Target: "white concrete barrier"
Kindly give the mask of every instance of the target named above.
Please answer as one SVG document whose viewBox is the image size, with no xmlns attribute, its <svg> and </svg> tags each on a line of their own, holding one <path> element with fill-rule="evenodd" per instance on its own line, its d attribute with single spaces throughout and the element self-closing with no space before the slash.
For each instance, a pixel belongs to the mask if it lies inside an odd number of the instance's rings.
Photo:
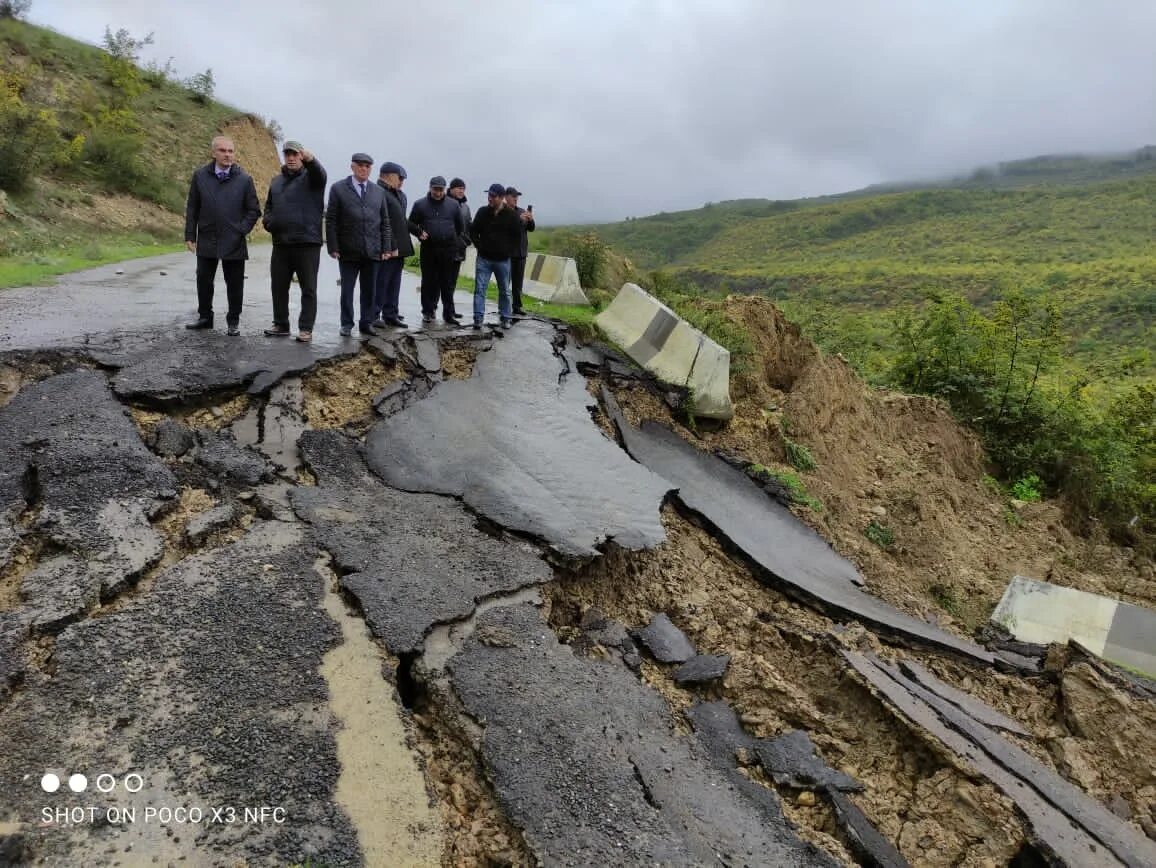
<svg viewBox="0 0 1156 868">
<path fill-rule="evenodd" d="M 1074 640 L 1100 657 L 1151 677 L 1156 677 L 1156 612 L 1106 597 L 1016 576 L 1006 590 L 991 619 L 1021 641 L 1039 644 L 1062 643 Z"/>
<path fill-rule="evenodd" d="M 524 295 L 554 304 L 589 305 L 589 301 L 581 287 L 575 259 L 538 253 L 528 253 L 523 288 Z M 466 258 L 461 270 L 461 276 L 474 277 L 476 262 L 476 250 L 472 246 L 467 249 Z"/>
<path fill-rule="evenodd" d="M 734 412 L 729 393 L 729 351 L 692 327 L 669 308 L 634 284 L 626 283 L 609 306 L 595 318 L 597 325 L 634 360 L 665 382 L 688 388 L 691 392 L 690 411 L 696 416 L 726 420 L 734 416 Z"/>
</svg>

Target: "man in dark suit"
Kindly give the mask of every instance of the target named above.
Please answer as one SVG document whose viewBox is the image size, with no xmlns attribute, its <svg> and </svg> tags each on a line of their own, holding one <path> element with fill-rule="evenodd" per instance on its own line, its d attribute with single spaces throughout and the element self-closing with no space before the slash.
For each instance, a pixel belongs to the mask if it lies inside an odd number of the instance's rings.
<svg viewBox="0 0 1156 868">
<path fill-rule="evenodd" d="M 229 335 L 237 337 L 243 300 L 244 264 L 248 257 L 246 238 L 261 215 L 255 185 L 252 179 L 235 161 L 235 145 L 229 137 L 219 136 L 212 140 L 212 161 L 193 173 L 186 205 L 185 241 L 188 250 L 197 255 L 198 319 L 185 327 L 191 329 L 211 329 L 214 322 L 213 302 L 215 277 L 219 262 L 224 275 L 228 302 L 226 321 Z"/>
<path fill-rule="evenodd" d="M 360 314 L 358 320 L 359 333 L 372 336 L 374 292 L 377 264 L 389 258 L 395 249 L 385 194 L 381 187 L 369 181 L 373 158 L 364 153 L 353 153 L 351 160 L 351 175 L 331 187 L 326 215 L 326 241 L 330 256 L 339 260 L 341 287 L 341 336 L 350 336 L 353 324 L 353 288 L 360 281 Z"/>
<path fill-rule="evenodd" d="M 374 304 L 374 312 L 379 318 L 371 324 L 378 328 L 395 327 L 404 328 L 406 324 L 399 310 L 399 299 L 401 280 L 405 260 L 413 255 L 414 249 L 407 225 L 407 198 L 401 187 L 408 174 L 401 165 L 393 162 L 382 163 L 377 184 L 385 191 L 393 238 L 394 248 L 392 256 L 378 266 Z"/>
</svg>

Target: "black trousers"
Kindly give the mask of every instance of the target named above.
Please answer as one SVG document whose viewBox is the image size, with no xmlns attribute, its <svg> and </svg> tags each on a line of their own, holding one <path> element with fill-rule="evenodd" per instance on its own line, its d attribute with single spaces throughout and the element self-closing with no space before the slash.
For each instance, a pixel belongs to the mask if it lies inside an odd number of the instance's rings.
<svg viewBox="0 0 1156 868">
<path fill-rule="evenodd" d="M 311 332 L 315 323 L 317 304 L 317 283 L 321 245 L 274 245 L 270 262 L 270 271 L 274 324 L 287 329 L 289 325 L 289 301 L 291 278 L 296 274 L 301 292 L 301 307 L 298 322 L 298 330 Z"/>
<path fill-rule="evenodd" d="M 225 281 L 228 304 L 226 323 L 233 325 L 239 323 L 243 301 L 245 260 L 219 260 L 215 258 L 197 256 L 196 280 L 198 299 L 198 314 L 201 319 L 214 320 L 213 308 L 214 286 L 218 263 L 220 262 Z"/>
<path fill-rule="evenodd" d="M 511 276 L 511 284 L 513 308 L 513 312 L 519 313 L 523 310 L 522 299 L 522 293 L 527 257 L 516 258 L 512 256 L 510 260 Z"/>
<path fill-rule="evenodd" d="M 420 250 L 421 282 L 421 300 L 423 316 L 432 317 L 436 315 L 439 299 L 442 305 L 443 320 L 450 321 L 456 312 L 453 299 L 455 289 L 454 266 L 455 249 L 451 247 L 443 248 L 432 247 L 428 244 L 422 246 Z"/>
</svg>

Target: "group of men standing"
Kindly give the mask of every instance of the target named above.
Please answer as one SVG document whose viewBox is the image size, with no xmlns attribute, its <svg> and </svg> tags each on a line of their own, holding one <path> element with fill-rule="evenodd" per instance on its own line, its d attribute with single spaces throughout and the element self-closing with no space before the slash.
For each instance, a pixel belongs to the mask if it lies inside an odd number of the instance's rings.
<svg viewBox="0 0 1156 868">
<path fill-rule="evenodd" d="M 197 255 L 198 318 L 186 328 L 208 329 L 214 326 L 213 300 L 215 276 L 219 263 L 225 280 L 228 303 L 226 322 L 228 335 L 238 335 L 243 296 L 244 262 L 248 257 L 246 237 L 260 218 L 274 240 L 270 271 L 274 323 L 263 332 L 271 337 L 290 336 L 289 291 L 295 276 L 302 292 L 296 340 L 311 342 L 317 308 L 317 282 L 322 244 L 338 263 L 340 275 L 340 334 L 350 336 L 356 322 L 359 334 L 373 334 L 375 328 L 406 327 L 398 306 L 403 263 L 414 253 L 413 236 L 420 242 L 422 323 L 436 322 L 439 302 L 444 323 L 458 326 L 463 318 L 455 309 L 453 295 L 468 246 L 477 248 L 472 326 L 480 330 L 484 318 L 487 287 L 493 275 L 498 282 L 500 324 L 507 329 L 524 312 L 521 299 L 528 246 L 527 232 L 535 230 L 532 210 L 519 207 L 520 190 L 493 183 L 487 191 L 487 203 L 471 216 L 464 181 L 457 177 L 447 184 L 443 176 L 431 177 L 428 193 L 416 202 L 406 218 L 405 169 L 394 161 L 382 164 L 376 184 L 369 180 L 374 159 L 362 151 L 351 155 L 351 175 L 332 185 L 326 205 L 327 172 L 318 159 L 297 140 L 283 143 L 284 166 L 271 182 L 262 215 L 253 180 L 236 162 L 233 141 L 221 135 L 212 141 L 212 162 L 193 173 L 186 209 L 185 245 Z M 358 305 L 354 306 L 354 287 L 359 288 Z"/>
</svg>

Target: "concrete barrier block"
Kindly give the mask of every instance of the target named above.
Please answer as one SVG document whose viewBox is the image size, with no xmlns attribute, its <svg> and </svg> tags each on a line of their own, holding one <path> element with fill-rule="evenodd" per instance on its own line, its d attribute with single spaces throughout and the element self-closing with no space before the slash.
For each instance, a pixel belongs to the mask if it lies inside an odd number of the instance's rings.
<svg viewBox="0 0 1156 868">
<path fill-rule="evenodd" d="M 991 619 L 1021 641 L 1038 644 L 1063 643 L 1073 640 L 1104 659 L 1140 672 L 1149 677 L 1156 677 L 1156 612 L 1106 597 L 1016 576 L 1006 590 Z"/>
<path fill-rule="evenodd" d="M 589 305 L 589 301 L 581 287 L 574 259 L 538 253 L 530 253 L 527 258 L 523 291 L 524 295 L 543 301 L 558 304 Z M 476 272 L 476 249 L 471 246 L 467 250 L 460 274 L 472 280 Z M 496 284 L 496 279 L 491 277 L 491 284 Z"/>
<path fill-rule="evenodd" d="M 669 308 L 635 284 L 626 283 L 609 306 L 595 318 L 597 325 L 635 361 L 664 381 L 692 390 L 690 410 L 693 415 L 707 418 L 730 419 L 734 413 L 729 394 L 729 352 L 683 320 Z"/>
</svg>

